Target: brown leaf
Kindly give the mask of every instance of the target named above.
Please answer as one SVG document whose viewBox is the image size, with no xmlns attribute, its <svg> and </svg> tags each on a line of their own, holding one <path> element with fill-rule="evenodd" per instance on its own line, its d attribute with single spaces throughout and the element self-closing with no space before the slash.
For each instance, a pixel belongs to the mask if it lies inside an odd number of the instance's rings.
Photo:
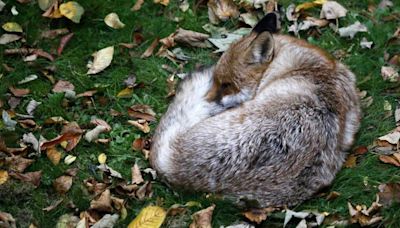
<svg viewBox="0 0 400 228">
<path fill-rule="evenodd" d="M 53 210 L 59 205 L 62 203 L 63 199 L 58 199 L 60 200 L 55 201 L 49 206 L 45 208 L 41 209 L 44 211 L 48 212 Z"/>
<path fill-rule="evenodd" d="M 30 89 L 20 89 L 10 86 L 12 87 L 9 87 L 10 92 L 16 97 L 22 97 L 30 93 Z"/>
<path fill-rule="evenodd" d="M 34 162 L 34 160 L 30 159 L 23 158 L 22 156 L 15 156 L 11 157 L 7 157 L 5 160 L 5 164 L 8 165 L 10 170 L 21 173 L 25 171 L 24 170 Z"/>
<path fill-rule="evenodd" d="M 249 221 L 259 224 L 263 221 L 267 219 L 268 215 L 272 212 L 275 211 L 275 208 L 269 207 L 267 208 L 254 208 L 242 213 Z"/>
<path fill-rule="evenodd" d="M 344 167 L 348 168 L 352 168 L 356 166 L 357 158 L 355 155 L 351 154 L 347 157 L 346 163 L 345 161 Z"/>
<path fill-rule="evenodd" d="M 73 91 L 75 88 L 75 86 L 71 83 L 68 81 L 63 80 L 59 80 L 54 86 L 52 90 L 52 91 L 56 93 L 60 93 L 68 91 Z"/>
<path fill-rule="evenodd" d="M 362 226 L 370 226 L 379 222 L 382 221 L 383 217 L 379 216 L 378 212 L 379 210 L 382 206 L 377 202 L 379 198 L 377 196 L 377 200 L 368 208 L 364 205 L 357 205 L 354 207 L 349 201 L 348 203 L 349 213 L 351 217 L 349 221 L 353 224 L 358 224 Z"/>
<path fill-rule="evenodd" d="M 378 197 L 379 195 L 379 203 L 384 205 L 385 206 L 389 206 L 393 203 L 395 202 L 398 203 L 400 202 L 400 183 L 387 183 L 385 184 L 380 184 L 378 188 L 379 190 Z"/>
<path fill-rule="evenodd" d="M 149 133 L 150 131 L 150 127 L 149 127 L 147 122 L 141 123 L 139 122 L 141 121 L 137 121 L 130 120 L 126 121 L 133 126 L 134 126 L 140 130 L 145 133 Z"/>
<path fill-rule="evenodd" d="M 9 178 L 8 172 L 5 170 L 1 170 L 0 168 L 0 185 L 4 184 L 5 183 L 6 183 Z"/>
<path fill-rule="evenodd" d="M 231 18 L 237 18 L 239 15 L 239 11 L 237 7 L 232 0 L 209 0 L 207 5 L 208 7 L 208 14 L 210 22 L 214 24 L 218 24 L 221 21 L 226 21 Z"/>
<path fill-rule="evenodd" d="M 210 45 L 208 42 L 209 35 L 202 33 L 197 32 L 180 28 L 175 32 L 174 38 L 173 36 L 175 42 L 194 47 L 205 48 L 210 47 Z"/>
<path fill-rule="evenodd" d="M 78 168 L 74 167 L 76 168 L 71 168 L 67 169 L 64 173 L 67 175 L 72 176 L 70 177 L 75 177 L 78 173 L 79 172 L 79 168 Z"/>
<path fill-rule="evenodd" d="M 61 134 L 65 135 L 65 137 L 67 142 L 67 146 L 65 149 L 66 151 L 70 151 L 76 147 L 80 140 L 83 133 L 83 132 L 79 126 L 76 122 L 70 122 L 64 126 L 61 132 Z"/>
<path fill-rule="evenodd" d="M 134 140 L 132 144 L 132 148 L 137 151 L 141 151 L 144 148 L 145 144 L 145 140 L 142 138 L 138 138 Z"/>
<path fill-rule="evenodd" d="M 25 119 L 23 120 L 18 120 L 17 122 L 24 128 L 31 128 L 36 129 L 37 126 L 35 121 L 31 119 Z"/>
<path fill-rule="evenodd" d="M 108 185 L 104 183 L 100 183 L 98 182 L 94 179 L 91 178 L 89 179 L 84 180 L 84 184 L 90 193 L 97 195 L 104 191 L 108 186 Z"/>
<path fill-rule="evenodd" d="M 330 201 L 328 200 L 333 200 L 337 198 L 341 195 L 339 192 L 333 191 L 331 192 L 326 196 L 326 200 Z"/>
<path fill-rule="evenodd" d="M 367 147 L 362 145 L 363 146 L 357 146 L 357 147 L 353 149 L 353 154 L 356 155 L 362 155 L 367 153 L 368 152 L 368 148 Z"/>
<path fill-rule="evenodd" d="M 391 164 L 397 167 L 400 167 L 400 163 L 399 160 L 397 160 L 394 156 L 390 155 L 380 155 L 378 159 L 384 163 Z"/>
<path fill-rule="evenodd" d="M 86 91 L 82 93 L 76 95 L 77 98 L 82 97 L 91 97 L 98 92 L 96 91 L 98 90 L 88 90 L 90 91 Z"/>
<path fill-rule="evenodd" d="M 106 130 L 107 132 L 112 130 L 111 126 L 105 121 L 101 119 L 92 119 L 90 123 L 95 125 L 98 126 L 103 126 Z"/>
<path fill-rule="evenodd" d="M 64 175 L 59 177 L 53 181 L 53 186 L 58 193 L 60 194 L 64 194 L 67 192 L 68 192 L 72 185 L 73 179 L 71 176 Z"/>
<path fill-rule="evenodd" d="M 212 220 L 212 215 L 214 208 L 215 210 L 215 206 L 213 203 L 213 205 L 205 209 L 201 210 L 197 212 L 192 215 L 193 221 L 190 225 L 189 228 L 212 228 L 211 222 Z"/>
<path fill-rule="evenodd" d="M 154 3 L 159 4 L 163 4 L 161 5 L 167 6 L 168 5 L 170 0 L 154 0 Z"/>
<path fill-rule="evenodd" d="M 147 105 L 138 104 L 130 107 L 129 107 L 128 111 L 128 115 L 133 118 L 139 119 L 143 119 L 149 121 L 154 121 L 156 120 L 155 116 L 156 114 L 152 109 L 151 107 Z"/>
<path fill-rule="evenodd" d="M 126 195 L 130 197 L 136 197 L 136 192 L 139 188 L 139 186 L 135 184 L 129 184 L 129 185 L 125 183 L 121 183 L 117 185 L 115 189 L 116 192 L 121 195 Z"/>
<path fill-rule="evenodd" d="M 141 9 L 143 2 L 144 4 L 144 0 L 136 0 L 136 2 L 132 8 L 131 7 L 131 11 L 136 11 L 140 10 L 140 7 Z"/>
<path fill-rule="evenodd" d="M 62 28 L 60 29 L 56 29 L 44 31 L 41 34 L 41 38 L 44 38 L 53 39 L 60 35 L 64 35 L 70 32 L 69 31 L 67 28 Z"/>
<path fill-rule="evenodd" d="M 1 227 L 8 228 L 16 228 L 16 221 L 11 214 L 5 212 L 1 212 L 0 210 L 0 223 Z"/>
<path fill-rule="evenodd" d="M 145 185 L 140 186 L 138 190 L 136 192 L 136 197 L 140 200 L 142 200 L 146 198 L 146 197 L 149 198 L 151 197 L 153 193 L 152 190 L 152 186 L 151 182 L 147 181 L 143 184 Z"/>
<path fill-rule="evenodd" d="M 59 1 L 57 0 L 55 1 L 53 1 L 53 3 L 42 15 L 43 17 L 54 18 L 54 19 L 63 17 L 64 16 L 60 13 L 59 6 Z"/>
<path fill-rule="evenodd" d="M 111 202 L 112 204 L 110 191 L 111 190 L 107 189 L 101 193 L 100 196 L 90 202 L 90 209 L 93 209 L 97 211 L 106 212 L 108 213 L 112 211 L 113 208 L 112 207 Z"/>
<path fill-rule="evenodd" d="M 32 184 L 37 187 L 40 185 L 41 175 L 42 175 L 42 171 L 38 171 L 34 172 L 30 172 L 22 174 L 14 172 L 10 172 L 10 176 L 16 179 L 18 179 L 24 182 L 27 182 Z"/>
<path fill-rule="evenodd" d="M 54 165 L 58 165 L 61 159 L 61 152 L 58 151 L 55 146 L 53 146 L 48 148 L 47 147 L 46 154 L 47 156 L 52 163 Z"/>
<path fill-rule="evenodd" d="M 57 54 L 60 56 L 66 45 L 71 39 L 74 35 L 74 33 L 69 33 L 71 34 L 66 35 L 61 38 L 59 46 L 57 50 Z"/>
<path fill-rule="evenodd" d="M 145 58 L 149 57 L 153 54 L 154 50 L 157 46 L 159 43 L 159 38 L 156 38 L 151 44 L 145 51 L 141 56 L 141 58 Z"/>
<path fill-rule="evenodd" d="M 141 174 L 139 166 L 136 163 L 131 169 L 132 179 L 132 183 L 135 184 L 140 184 L 144 182 L 144 180 Z"/>
</svg>

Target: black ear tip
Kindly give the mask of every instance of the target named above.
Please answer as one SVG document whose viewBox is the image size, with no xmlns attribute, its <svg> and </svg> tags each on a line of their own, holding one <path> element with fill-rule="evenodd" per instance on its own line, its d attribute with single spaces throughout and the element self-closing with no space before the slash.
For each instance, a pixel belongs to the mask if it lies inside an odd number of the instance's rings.
<svg viewBox="0 0 400 228">
<path fill-rule="evenodd" d="M 269 13 L 262 18 L 253 29 L 253 32 L 260 33 L 266 31 L 274 33 L 279 31 L 279 17 L 278 13 L 274 12 L 270 13 Z"/>
</svg>

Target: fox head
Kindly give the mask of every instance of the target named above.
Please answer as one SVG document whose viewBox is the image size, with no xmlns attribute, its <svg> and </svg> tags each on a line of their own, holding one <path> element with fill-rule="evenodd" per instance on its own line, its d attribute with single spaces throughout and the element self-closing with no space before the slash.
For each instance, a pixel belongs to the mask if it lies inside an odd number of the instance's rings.
<svg viewBox="0 0 400 228">
<path fill-rule="evenodd" d="M 228 50 L 226 50 L 217 63 L 214 72 L 213 85 L 207 95 L 207 101 L 213 101 L 220 102 L 224 96 L 233 95 L 237 94 L 246 90 L 250 91 L 255 88 L 269 64 L 272 60 L 274 55 L 274 41 L 271 33 L 278 31 L 279 24 L 278 15 L 275 13 L 269 13 L 254 27 L 251 33 L 232 44 Z"/>
</svg>

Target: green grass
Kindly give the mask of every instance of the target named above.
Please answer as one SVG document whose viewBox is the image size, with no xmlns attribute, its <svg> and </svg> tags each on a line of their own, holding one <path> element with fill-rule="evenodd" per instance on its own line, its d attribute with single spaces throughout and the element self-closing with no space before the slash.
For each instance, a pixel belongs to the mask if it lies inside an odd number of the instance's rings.
<svg viewBox="0 0 400 228">
<path fill-rule="evenodd" d="M 0 61 L 15 69 L 11 72 L 6 72 L 5 68 L 0 66 L 1 81 L 0 86 L 0 99 L 6 103 L 8 88 L 32 73 L 37 74 L 39 79 L 18 88 L 30 88 L 32 92 L 22 100 L 16 111 L 20 113 L 26 113 L 25 107 L 32 98 L 43 103 L 35 112 L 35 121 L 41 125 L 49 117 L 60 116 L 69 121 L 75 121 L 81 125 L 87 126 L 93 116 L 106 120 L 114 129 L 104 137 L 112 137 L 112 142 L 107 146 L 81 141 L 79 145 L 69 153 L 78 157 L 77 161 L 70 166 L 61 163 L 55 167 L 43 153 L 26 171 L 43 170 L 41 185 L 35 189 L 31 186 L 12 179 L 0 187 L 0 211 L 10 212 L 16 219 L 19 227 L 26 227 L 32 222 L 41 227 L 54 227 L 58 218 L 63 214 L 75 212 L 66 206 L 71 200 L 81 212 L 89 208 L 91 197 L 81 182 L 88 177 L 100 177 L 93 171 L 93 166 L 97 164 L 97 156 L 104 152 L 108 157 L 107 164 L 122 174 L 125 179 L 130 180 L 130 169 L 136 161 L 142 168 L 149 166 L 142 154 L 131 149 L 131 144 L 134 139 L 145 135 L 127 124 L 128 116 L 113 117 L 108 113 L 112 109 L 126 113 L 128 107 L 134 104 L 148 104 L 156 111 L 158 119 L 168 106 L 166 78 L 169 74 L 161 68 L 162 63 L 178 68 L 168 60 L 153 56 L 143 60 L 139 57 L 155 38 L 162 38 L 167 36 L 179 27 L 201 32 L 205 32 L 201 27 L 208 22 L 207 11 L 205 7 L 182 13 L 174 1 L 166 8 L 146 0 L 140 12 L 131 12 L 132 1 L 92 0 L 78 1 L 86 10 L 80 24 L 75 24 L 66 19 L 50 19 L 41 17 L 42 12 L 34 1 L 27 4 L 22 4 L 9 0 L 3 0 L 7 5 L 0 15 L 0 22 L 15 21 L 22 25 L 27 46 L 37 47 L 50 52 L 56 50 L 59 39 L 40 39 L 40 33 L 44 30 L 67 27 L 75 34 L 64 50 L 63 54 L 52 63 L 41 58 L 29 65 L 22 61 L 20 56 L 4 56 L 4 49 L 22 47 L 20 42 L 0 46 Z M 395 108 L 399 93 L 386 93 L 387 89 L 399 86 L 381 80 L 380 67 L 385 63 L 383 57 L 385 52 L 392 54 L 398 53 L 399 46 L 386 44 L 398 25 L 399 19 L 383 22 L 383 18 L 400 9 L 398 5 L 389 10 L 378 10 L 374 14 L 368 13 L 366 1 L 346 1 L 344 4 L 349 11 L 348 17 L 340 20 L 340 25 L 346 26 L 358 20 L 367 25 L 369 32 L 357 34 L 354 39 L 341 38 L 329 28 L 322 28 L 320 37 L 309 37 L 305 31 L 300 36 L 332 53 L 337 50 L 347 50 L 349 55 L 342 60 L 357 74 L 359 88 L 368 92 L 374 99 L 373 105 L 363 110 L 363 120 L 355 145 L 369 145 L 378 137 L 385 134 L 396 126 L 393 117 L 383 120 L 383 101 L 388 100 Z M 380 163 L 374 154 L 362 155 L 356 167 L 342 170 L 328 191 L 337 191 L 341 193 L 340 197 L 332 201 L 317 197 L 298 206 L 295 210 L 310 209 L 338 214 L 344 218 L 348 216 L 347 202 L 370 205 L 375 199 L 377 187 L 380 183 L 400 181 L 400 169 Z M 195 194 L 177 192 L 158 181 L 153 181 L 153 197 L 140 201 L 126 197 L 128 214 L 127 218 L 118 223 L 118 227 L 124 227 L 135 217 L 144 206 L 151 204 L 161 204 L 165 209 L 174 204 L 184 204 L 189 201 L 199 201 L 202 207 L 192 207 L 187 215 L 167 219 L 166 226 L 190 224 L 190 214 L 213 203 L 217 205 L 213 218 L 213 227 L 230 224 L 236 221 L 244 220 L 240 210 L 231 203 L 212 196 L 200 193 Z M 96 87 L 99 92 L 94 96 L 92 101 L 82 98 L 65 103 L 64 95 L 51 93 L 52 84 L 42 73 L 43 68 L 51 66 L 57 68 L 53 75 L 56 80 L 67 80 L 74 84 L 77 94 Z M 86 65 L 93 52 L 111 45 L 116 46 L 112 65 L 98 75 L 86 76 Z M 197 64 L 207 65 L 217 62 L 218 56 L 209 49 L 182 47 L 185 53 L 192 58 L 184 68 L 186 72 L 194 69 Z M 65 170 L 72 167 L 78 167 L 80 171 L 74 182 L 72 189 L 64 196 L 57 195 L 52 186 L 53 180 L 62 175 Z M 136 74 L 138 82 L 144 83 L 145 87 L 134 90 L 134 95 L 129 98 L 117 98 L 117 93 L 124 88 L 122 82 L 131 74 Z M 394 205 L 382 211 L 385 227 L 400 227 L 399 204 Z M 18 141 L 27 130 L 18 126 L 15 132 L 0 129 L 0 135 L 6 142 L 9 147 L 18 147 Z M 127 26 L 123 30 L 113 30 L 104 24 L 103 19 L 109 12 L 116 12 Z M 61 130 L 60 126 L 44 126 L 32 132 L 37 136 L 42 135 L 48 139 L 56 136 Z M 129 50 L 120 48 L 117 43 L 131 43 L 134 31 L 139 31 L 146 40 L 137 47 Z M 282 214 L 276 213 L 260 226 L 269 227 L 283 223 Z M 374 42 L 373 50 L 361 49 L 358 44 L 363 36 Z M 63 203 L 54 210 L 49 212 L 41 211 L 54 201 L 64 197 Z M 9 10 L 15 4 L 20 14 L 13 17 Z M 233 28 L 238 24 L 233 20 L 221 25 Z M 180 18 L 180 22 L 173 22 L 174 17 Z M 282 1 L 285 7 L 291 1 Z M 152 131 L 157 124 L 151 124 Z M 9 109 L 5 103 L 4 109 Z"/>
</svg>

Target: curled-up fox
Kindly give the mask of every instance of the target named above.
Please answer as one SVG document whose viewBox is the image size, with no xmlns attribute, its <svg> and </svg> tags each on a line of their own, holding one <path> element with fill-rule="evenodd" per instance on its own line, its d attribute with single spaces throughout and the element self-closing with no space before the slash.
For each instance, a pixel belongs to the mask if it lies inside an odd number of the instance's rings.
<svg viewBox="0 0 400 228">
<path fill-rule="evenodd" d="M 174 100 L 161 120 L 154 136 L 150 157 L 151 164 L 168 184 L 176 188 L 190 190 L 220 193 L 230 197 L 258 202 L 259 207 L 275 206 L 279 207 L 296 205 L 311 197 L 322 188 L 330 185 L 346 158 L 346 152 L 352 144 L 359 125 L 360 117 L 359 103 L 355 87 L 355 77 L 351 71 L 322 50 L 302 40 L 270 32 L 277 19 L 273 14 L 268 14 L 249 34 L 232 45 L 221 57 L 215 66 L 189 75 L 182 82 Z"/>
</svg>

